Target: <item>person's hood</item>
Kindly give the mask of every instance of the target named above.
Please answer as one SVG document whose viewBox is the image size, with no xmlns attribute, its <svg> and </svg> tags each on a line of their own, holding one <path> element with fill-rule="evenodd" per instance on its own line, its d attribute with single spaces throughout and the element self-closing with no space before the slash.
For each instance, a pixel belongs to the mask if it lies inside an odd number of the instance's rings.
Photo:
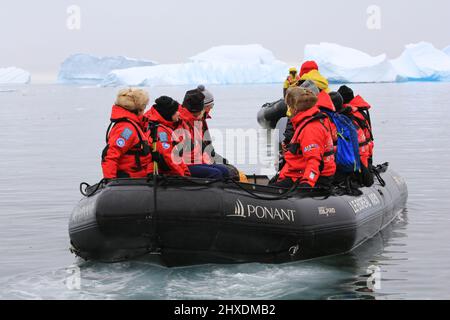
<svg viewBox="0 0 450 320">
<path fill-rule="evenodd" d="M 301 76 L 300 80 L 312 80 L 320 90 L 323 90 L 327 92 L 327 93 L 330 92 L 328 80 L 323 76 L 322 76 L 318 70 L 313 70 Z"/>
<path fill-rule="evenodd" d="M 122 107 L 115 105 L 113 105 L 112 108 L 110 120 L 113 121 L 123 118 L 126 118 L 132 120 L 137 123 L 141 125 L 142 119 L 142 118 L 135 114 L 127 110 Z"/>
<path fill-rule="evenodd" d="M 317 106 L 315 106 L 305 111 L 300 112 L 290 119 L 294 127 L 294 129 L 297 129 L 307 118 L 311 117 L 320 112 L 320 111 Z"/>
<path fill-rule="evenodd" d="M 194 116 L 188 109 L 181 105 L 179 109 L 181 119 L 186 122 L 193 123 L 196 121 L 202 121 L 202 119 L 200 119 Z"/>
<path fill-rule="evenodd" d="M 165 126 L 173 129 L 177 126 L 177 122 L 169 121 L 163 118 L 159 113 L 154 107 L 151 107 L 151 109 L 147 111 L 144 115 L 145 118 L 152 122 L 156 122 L 161 124 Z"/>
<path fill-rule="evenodd" d="M 319 69 L 317 63 L 314 61 L 307 61 L 302 64 L 300 72 L 300 77 L 308 73 L 313 70 L 317 70 Z"/>
<path fill-rule="evenodd" d="M 363 108 L 370 109 L 371 107 L 368 102 L 367 102 L 359 95 L 358 95 L 347 104 L 349 105 L 353 108 Z"/>
<path fill-rule="evenodd" d="M 322 91 L 317 95 L 318 100 L 316 104 L 316 105 L 318 108 L 322 108 L 335 112 L 336 110 L 331 98 L 328 93 L 324 92 L 326 91 Z"/>
</svg>

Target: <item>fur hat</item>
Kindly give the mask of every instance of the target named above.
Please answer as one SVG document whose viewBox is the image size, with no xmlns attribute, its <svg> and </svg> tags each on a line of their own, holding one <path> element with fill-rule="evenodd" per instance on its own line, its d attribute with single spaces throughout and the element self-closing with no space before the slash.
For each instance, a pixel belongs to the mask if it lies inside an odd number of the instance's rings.
<svg viewBox="0 0 450 320">
<path fill-rule="evenodd" d="M 129 111 L 134 112 L 139 112 L 144 110 L 147 105 L 149 101 L 149 97 L 148 93 L 144 90 L 140 89 L 129 88 L 127 89 L 123 89 L 118 92 L 117 98 L 115 104 Z"/>
<path fill-rule="evenodd" d="M 205 97 L 204 102 L 204 106 L 214 103 L 214 97 L 210 91 L 206 90 L 205 86 L 204 85 L 200 85 L 196 88 L 199 90 L 203 93 Z"/>
<path fill-rule="evenodd" d="M 205 95 L 198 89 L 194 89 L 186 92 L 183 102 L 183 106 L 187 109 L 192 113 L 201 112 L 204 108 Z"/>
<path fill-rule="evenodd" d="M 285 101 L 288 106 L 292 108 L 296 109 L 300 111 L 305 111 L 313 107 L 317 103 L 318 99 L 316 95 L 310 90 L 299 87 L 292 87 L 287 90 Z"/>
</svg>

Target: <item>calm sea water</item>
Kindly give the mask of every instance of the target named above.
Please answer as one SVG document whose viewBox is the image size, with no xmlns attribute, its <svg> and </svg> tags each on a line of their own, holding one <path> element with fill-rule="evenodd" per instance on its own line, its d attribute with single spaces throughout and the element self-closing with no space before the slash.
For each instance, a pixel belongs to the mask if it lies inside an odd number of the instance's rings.
<svg viewBox="0 0 450 320">
<path fill-rule="evenodd" d="M 85 263 L 70 255 L 67 225 L 69 216 L 74 206 L 81 197 L 78 188 L 80 181 L 97 182 L 101 177 L 100 156 L 111 107 L 117 88 L 84 88 L 65 86 L 38 86 L 0 87 L 0 298 L 39 299 L 324 299 L 450 299 L 450 186 L 450 141 L 450 84 L 434 83 L 353 85 L 355 91 L 359 92 L 373 104 L 372 116 L 375 129 L 377 163 L 389 161 L 392 167 L 406 179 L 409 190 L 408 207 L 385 231 L 348 254 L 309 261 L 278 265 L 256 264 L 226 265 L 211 265 L 177 268 L 165 268 L 145 259 L 115 264 Z M 216 97 L 216 104 L 210 126 L 214 128 L 258 128 L 255 115 L 263 103 L 279 99 L 281 92 L 279 85 L 261 86 L 233 86 L 211 87 Z M 181 100 L 186 88 L 181 87 L 149 88 L 152 99 L 165 93 Z M 379 287 L 369 291 L 367 281 L 372 268 L 379 270 Z M 246 164 L 239 167 L 249 173 L 265 170 L 262 165 Z M 79 269 L 81 280 L 78 284 L 76 276 Z"/>
</svg>

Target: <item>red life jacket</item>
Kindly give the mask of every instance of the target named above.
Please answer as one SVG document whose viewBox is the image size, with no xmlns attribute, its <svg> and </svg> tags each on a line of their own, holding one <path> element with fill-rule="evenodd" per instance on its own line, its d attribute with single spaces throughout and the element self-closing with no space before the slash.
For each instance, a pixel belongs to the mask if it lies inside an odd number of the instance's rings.
<svg viewBox="0 0 450 320">
<path fill-rule="evenodd" d="M 287 80 L 290 86 L 291 86 L 295 84 L 299 81 L 300 81 L 300 75 L 299 77 L 298 73 L 294 79 L 290 73 L 286 80 L 286 82 Z"/>
<path fill-rule="evenodd" d="M 331 98 L 328 93 L 322 90 L 318 95 L 318 100 L 316 104 L 316 105 L 319 109 L 320 110 L 330 111 L 335 112 L 336 110 Z M 337 151 L 338 135 L 336 126 L 331 119 L 327 117 L 327 119 L 323 121 L 327 122 L 326 123 L 326 126 L 330 128 L 333 141 L 334 150 L 335 154 Z"/>
<path fill-rule="evenodd" d="M 189 170 L 182 158 L 182 148 L 178 149 L 178 145 L 181 141 L 174 131 L 178 130 L 179 124 L 172 121 L 168 121 L 162 117 L 153 106 L 150 110 L 145 113 L 144 117 L 147 119 L 150 126 L 156 125 L 156 147 L 160 157 L 158 163 L 159 173 L 170 175 L 189 176 L 190 174 Z M 151 136 L 153 130 L 148 130 L 147 134 L 151 137 L 149 140 L 154 141 Z M 151 171 L 147 170 L 149 174 L 154 172 L 152 167 Z"/>
<path fill-rule="evenodd" d="M 106 134 L 106 142 L 107 144 L 102 153 L 102 168 L 104 178 L 119 178 L 123 177 L 138 178 L 146 177 L 147 173 L 148 167 L 152 167 L 149 142 L 143 130 L 141 119 L 135 114 L 119 106 L 113 105 L 111 116 L 111 121 Z"/>
<path fill-rule="evenodd" d="M 184 161 L 187 165 L 204 164 L 213 164 L 214 162 L 211 157 L 207 152 L 204 152 L 204 146 L 203 139 L 204 135 L 203 126 L 203 119 L 198 119 L 188 110 L 182 106 L 180 108 L 180 117 L 182 121 L 182 128 L 184 129 L 184 133 L 182 139 L 184 150 L 183 157 Z"/>
<path fill-rule="evenodd" d="M 371 107 L 359 94 L 345 106 L 351 106 L 352 111 L 352 115 L 354 119 L 362 129 L 367 140 L 363 143 L 368 147 L 369 158 L 372 158 L 373 156 L 374 141 L 370 119 L 368 111 Z"/>
<path fill-rule="evenodd" d="M 335 176 L 336 168 L 333 147 L 333 143 L 330 130 L 326 123 L 327 116 L 322 114 L 317 106 L 306 111 L 299 113 L 291 119 L 295 129 L 294 135 L 288 147 L 288 151 L 285 154 L 286 163 L 280 173 L 280 181 L 290 177 L 294 181 L 300 180 L 301 183 L 307 183 L 313 188 L 320 176 L 329 177 Z"/>
</svg>

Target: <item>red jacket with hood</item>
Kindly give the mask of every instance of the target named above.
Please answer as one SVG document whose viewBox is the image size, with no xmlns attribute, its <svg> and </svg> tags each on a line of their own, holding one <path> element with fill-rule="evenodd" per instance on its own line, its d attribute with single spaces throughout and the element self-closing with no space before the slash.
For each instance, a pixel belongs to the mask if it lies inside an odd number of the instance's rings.
<svg viewBox="0 0 450 320">
<path fill-rule="evenodd" d="M 151 159 L 149 142 L 143 129 L 143 125 L 139 116 L 119 106 L 113 105 L 112 109 L 111 118 L 113 126 L 107 138 L 107 145 L 103 151 L 102 156 L 102 168 L 104 178 L 110 179 L 120 177 L 124 177 L 139 178 L 146 177 L 149 167 L 153 168 Z"/>
<path fill-rule="evenodd" d="M 295 132 L 290 144 L 289 150 L 285 153 L 286 164 L 281 171 L 279 180 L 290 178 L 294 181 L 300 180 L 300 183 L 306 183 L 313 187 L 315 186 L 320 176 L 329 177 L 335 176 L 336 168 L 333 149 L 333 143 L 329 127 L 326 123 L 327 118 L 317 119 L 307 123 L 313 116 L 320 114 L 317 105 L 306 111 L 301 112 L 294 116 L 291 120 L 295 128 Z"/>
<path fill-rule="evenodd" d="M 180 141 L 180 139 L 175 132 L 178 128 L 180 124 L 172 121 L 168 121 L 162 117 L 153 106 L 149 111 L 146 112 L 144 116 L 150 123 L 152 122 L 158 124 L 157 131 L 157 141 L 156 148 L 161 157 L 161 163 L 158 167 L 160 173 L 169 175 L 190 176 L 190 173 L 188 168 L 180 156 L 177 148 L 176 147 Z M 148 174 L 153 173 L 153 167 L 149 167 Z M 152 141 L 150 129 L 147 133 Z"/>
<path fill-rule="evenodd" d="M 316 104 L 320 111 L 321 110 L 336 112 L 336 110 L 331 98 L 328 93 L 322 90 L 317 96 L 318 100 Z M 328 128 L 330 128 L 331 132 L 332 140 L 333 138 L 334 151 L 336 154 L 337 148 L 337 144 L 338 138 L 336 125 L 328 118 L 324 120 Z"/>
<path fill-rule="evenodd" d="M 350 106 L 352 109 L 352 115 L 355 119 L 364 132 L 366 140 L 359 146 L 367 146 L 368 159 L 369 157 L 370 159 L 373 155 L 374 141 L 373 143 L 372 129 L 368 121 L 361 112 L 363 110 L 368 110 L 372 107 L 358 94 L 354 99 L 349 102 L 346 106 Z"/>
<path fill-rule="evenodd" d="M 203 152 L 203 140 L 204 134 L 203 123 L 203 119 L 194 117 L 194 115 L 188 110 L 182 106 L 180 108 L 180 117 L 182 121 L 182 127 L 184 132 L 183 136 L 182 141 L 184 145 L 185 151 L 183 155 L 184 162 L 188 165 L 203 164 L 213 164 L 214 162 L 211 156 L 207 152 Z"/>
</svg>

